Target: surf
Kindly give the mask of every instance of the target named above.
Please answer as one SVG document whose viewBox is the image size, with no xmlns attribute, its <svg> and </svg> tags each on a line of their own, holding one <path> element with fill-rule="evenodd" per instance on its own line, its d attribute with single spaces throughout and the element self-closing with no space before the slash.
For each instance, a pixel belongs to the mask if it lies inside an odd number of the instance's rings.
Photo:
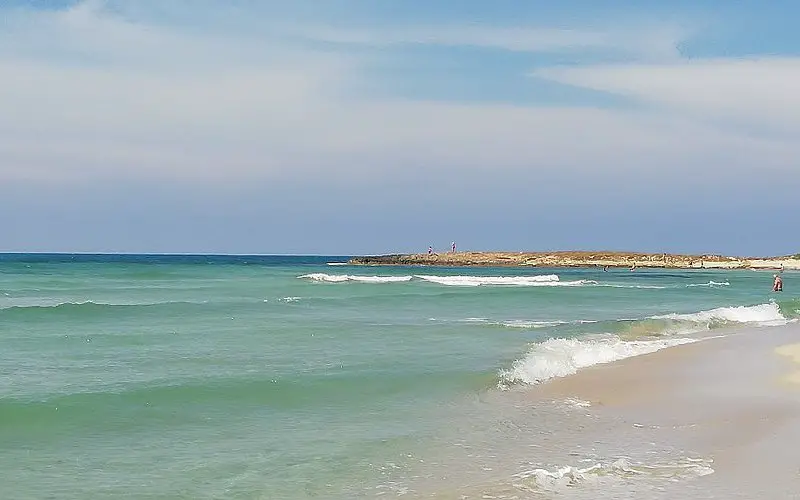
<svg viewBox="0 0 800 500">
<path fill-rule="evenodd" d="M 499 385 L 502 389 L 515 384 L 538 384 L 554 378 L 569 376 L 587 367 L 613 362 L 701 340 L 689 335 L 705 331 L 727 327 L 744 326 L 768 327 L 785 325 L 798 319 L 785 316 L 777 302 L 748 306 L 721 307 L 692 313 L 674 313 L 651 316 L 639 319 L 625 319 L 606 321 L 577 320 L 571 321 L 519 321 L 493 322 L 498 325 L 516 328 L 558 328 L 566 325 L 587 324 L 598 333 L 590 333 L 570 338 L 556 337 L 532 344 L 525 355 L 512 363 L 511 368 L 499 370 Z M 599 333 L 604 328 L 614 333 Z M 484 323 L 492 323 L 483 318 Z"/>
</svg>

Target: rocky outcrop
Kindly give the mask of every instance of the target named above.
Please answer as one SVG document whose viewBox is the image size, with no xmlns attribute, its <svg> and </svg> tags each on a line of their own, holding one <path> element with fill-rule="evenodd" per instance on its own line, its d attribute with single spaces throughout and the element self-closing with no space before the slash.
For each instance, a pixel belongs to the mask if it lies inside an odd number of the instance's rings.
<svg viewBox="0 0 800 500">
<path fill-rule="evenodd" d="M 557 252 L 469 252 L 422 254 L 397 254 L 374 256 L 355 257 L 348 262 L 354 265 L 470 266 L 482 266 L 486 267 L 505 266 L 569 267 L 627 267 L 667 268 L 748 269 L 800 269 L 800 258 L 796 256 L 765 258 L 733 257 L 713 254 L 699 255 L 587 251 L 561 251 Z"/>
</svg>

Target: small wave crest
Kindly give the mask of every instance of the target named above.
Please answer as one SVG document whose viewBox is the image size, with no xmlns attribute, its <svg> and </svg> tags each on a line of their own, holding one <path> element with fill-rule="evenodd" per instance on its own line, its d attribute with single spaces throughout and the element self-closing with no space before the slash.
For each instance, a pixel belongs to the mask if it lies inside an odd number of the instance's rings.
<svg viewBox="0 0 800 500">
<path fill-rule="evenodd" d="M 597 285 L 598 282 L 591 280 L 560 281 L 558 275 L 512 276 L 474 276 L 466 275 L 444 276 L 431 275 L 399 276 L 364 276 L 344 274 L 313 273 L 298 276 L 298 278 L 317 282 L 338 283 L 352 282 L 367 283 L 390 283 L 407 282 L 415 280 L 447 286 L 473 287 L 484 286 L 516 286 L 520 287 L 533 286 L 570 286 Z"/>
<path fill-rule="evenodd" d="M 589 467 L 564 466 L 550 470 L 538 468 L 518 473 L 513 476 L 515 487 L 523 491 L 538 492 L 546 491 L 555 492 L 582 486 L 597 486 L 601 483 L 620 480 L 632 477 L 645 477 L 662 478 L 672 481 L 689 479 L 703 476 L 714 473 L 712 466 L 714 460 L 698 458 L 682 458 L 674 461 L 649 464 L 636 464 L 625 458 L 621 458 L 609 463 L 598 463 Z"/>
<path fill-rule="evenodd" d="M 728 281 L 720 282 L 716 282 L 712 280 L 706 283 L 687 284 L 686 287 L 707 287 L 711 288 L 718 287 L 730 286 L 730 283 Z"/>
<path fill-rule="evenodd" d="M 501 387 L 516 383 L 537 384 L 553 378 L 571 375 L 584 368 L 653 352 L 669 347 L 698 341 L 685 335 L 706 330 L 734 325 L 777 326 L 784 325 L 794 320 L 785 318 L 778 303 L 772 302 L 751 306 L 723 307 L 694 313 L 658 315 L 643 319 L 617 320 L 616 334 L 605 334 L 574 338 L 553 338 L 534 344 L 523 358 L 514 362 L 511 368 L 500 372 Z M 559 322 L 506 322 L 504 326 L 510 326 L 539 328 L 549 326 L 557 326 Z"/>
<path fill-rule="evenodd" d="M 590 320 L 574 320 L 570 321 L 556 320 L 524 320 L 520 319 L 504 320 L 494 320 L 487 318 L 466 318 L 457 321 L 463 323 L 474 323 L 493 326 L 501 326 L 509 328 L 528 329 L 532 329 L 554 327 L 565 325 L 573 325 L 597 323 L 600 321 Z"/>
<path fill-rule="evenodd" d="M 35 300 L 10 302 L 6 304 L 0 304 L 0 311 L 29 310 L 46 310 L 50 309 L 85 308 L 142 307 L 170 305 L 193 305 L 206 303 L 206 301 L 162 301 L 140 302 L 110 302 L 87 300 L 68 301 L 50 300 L 39 299 Z"/>
<path fill-rule="evenodd" d="M 782 313 L 778 304 L 773 302 L 752 306 L 722 307 L 694 313 L 682 314 L 673 313 L 669 314 L 652 316 L 648 319 L 661 320 L 670 320 L 705 324 L 710 327 L 733 323 L 740 323 L 757 324 L 765 326 L 773 326 L 785 324 L 789 321 Z"/>
<path fill-rule="evenodd" d="M 418 275 L 416 277 L 424 281 L 441 285 L 450 286 L 465 286 L 469 287 L 486 286 L 575 286 L 598 284 L 596 281 L 588 280 L 561 281 L 557 275 L 513 276 L 450 276 Z"/>
<path fill-rule="evenodd" d="M 411 280 L 413 276 L 368 276 L 346 275 L 341 275 L 321 273 L 313 273 L 311 274 L 302 275 L 297 278 L 320 282 L 336 283 L 349 282 L 372 283 L 387 283 L 406 282 Z"/>
<path fill-rule="evenodd" d="M 577 339 L 553 338 L 534 345 L 523 358 L 514 362 L 511 369 L 500 371 L 501 387 L 516 384 L 538 384 L 554 378 L 563 377 L 577 373 L 580 369 L 595 365 L 608 363 L 631 357 L 651 353 L 662 349 L 697 341 L 686 337 L 643 341 L 624 341 L 616 336 L 604 336 L 604 337 Z"/>
</svg>

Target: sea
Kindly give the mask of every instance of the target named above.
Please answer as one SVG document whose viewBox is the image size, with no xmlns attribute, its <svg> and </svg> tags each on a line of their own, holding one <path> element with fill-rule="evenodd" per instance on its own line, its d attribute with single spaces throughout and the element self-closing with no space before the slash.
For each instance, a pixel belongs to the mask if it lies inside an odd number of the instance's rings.
<svg viewBox="0 0 800 500">
<path fill-rule="evenodd" d="M 785 293 L 771 293 L 772 272 L 743 270 L 477 268 L 348 266 L 348 256 L 283 256 L 0 254 L 0 497 L 11 499 L 145 498 L 149 499 L 540 498 L 598 498 L 598 487 L 640 492 L 666 481 L 673 485 L 714 471 L 706 458 L 664 446 L 646 451 L 605 438 L 601 419 L 593 426 L 591 402 L 527 397 L 534 388 L 590 367 L 697 341 L 701 335 L 743 327 L 768 327 L 796 321 L 800 314 L 800 275 L 784 272 Z"/>
</svg>

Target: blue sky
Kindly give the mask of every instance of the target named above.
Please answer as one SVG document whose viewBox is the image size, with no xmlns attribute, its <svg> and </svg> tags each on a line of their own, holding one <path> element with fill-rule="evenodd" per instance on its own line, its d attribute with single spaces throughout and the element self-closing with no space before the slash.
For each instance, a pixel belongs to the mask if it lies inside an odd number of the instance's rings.
<svg viewBox="0 0 800 500">
<path fill-rule="evenodd" d="M 794 229 L 800 184 L 800 35 L 794 27 L 800 11 L 798 2 L 646 1 L 485 2 L 320 0 L 312 2 L 177 0 L 3 1 L 0 5 L 0 251 L 65 251 L 359 254 L 444 248 L 454 239 L 462 249 L 491 250 L 600 249 L 775 254 L 800 252 Z"/>
</svg>

